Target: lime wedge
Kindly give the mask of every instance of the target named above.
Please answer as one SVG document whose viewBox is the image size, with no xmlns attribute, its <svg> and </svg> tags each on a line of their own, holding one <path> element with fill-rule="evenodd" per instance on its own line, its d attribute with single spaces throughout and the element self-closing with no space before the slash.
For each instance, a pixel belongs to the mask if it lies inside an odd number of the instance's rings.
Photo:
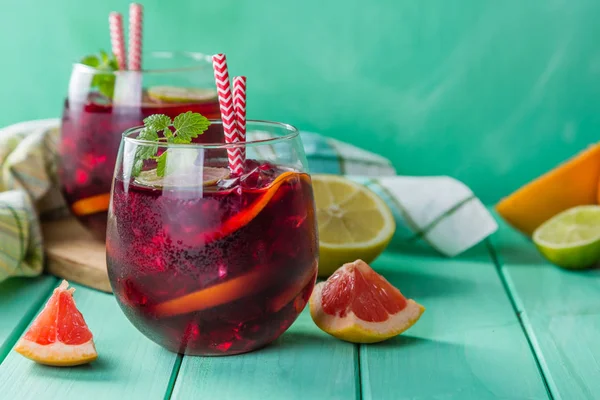
<svg viewBox="0 0 600 400">
<path fill-rule="evenodd" d="M 551 218 L 535 230 L 532 238 L 537 248 L 547 260 L 561 267 L 571 269 L 580 269 L 592 266 L 600 260 L 600 205 L 588 205 L 574 207 L 560 213 Z"/>
<path fill-rule="evenodd" d="M 319 237 L 319 276 L 328 276 L 341 266 L 346 263 L 361 259 L 368 263 L 374 260 L 387 246 L 395 231 L 395 223 L 392 213 L 384 201 L 372 191 L 361 185 L 340 176 L 323 174 L 313 174 L 312 178 L 317 214 Z"/>
<path fill-rule="evenodd" d="M 135 182 L 140 185 L 158 188 L 167 188 L 171 187 L 180 188 L 188 188 L 204 186 L 213 186 L 223 179 L 227 179 L 230 174 L 229 169 L 225 168 L 211 167 L 204 167 L 200 170 L 202 173 L 202 177 L 200 172 L 179 171 L 162 177 L 157 175 L 157 169 L 143 171 L 135 178 Z"/>
<path fill-rule="evenodd" d="M 155 86 L 149 88 L 147 91 L 149 97 L 156 101 L 172 103 L 201 103 L 211 101 L 217 99 L 217 92 L 215 89 L 199 88 L 191 88 L 168 86 Z"/>
</svg>

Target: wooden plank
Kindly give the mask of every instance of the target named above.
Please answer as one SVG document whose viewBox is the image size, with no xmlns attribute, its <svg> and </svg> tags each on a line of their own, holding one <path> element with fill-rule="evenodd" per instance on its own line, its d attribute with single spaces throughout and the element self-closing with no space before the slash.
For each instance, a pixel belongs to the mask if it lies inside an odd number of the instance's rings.
<svg viewBox="0 0 600 400">
<path fill-rule="evenodd" d="M 0 283 L 0 363 L 2 362 L 43 303 L 46 300 L 56 283 L 56 278 L 46 275 L 34 278 L 13 278 Z"/>
<path fill-rule="evenodd" d="M 545 261 L 528 238 L 520 234 L 501 221 L 495 245 L 504 278 L 518 308 L 524 325 L 529 335 L 550 390 L 555 399 L 597 399 L 600 394 L 600 346 L 597 341 L 600 330 L 600 268 L 584 271 L 568 271 L 552 265 Z"/>
<path fill-rule="evenodd" d="M 502 284 L 498 272 L 483 244 L 460 258 L 446 259 L 421 253 L 403 255 L 386 253 L 374 263 L 374 267 L 407 296 L 414 299 L 426 307 L 426 311 L 416 325 L 399 337 L 378 344 L 362 345 L 360 351 L 362 394 L 365 400 L 440 399 L 547 399 L 548 395 L 530 347 Z"/>
<path fill-rule="evenodd" d="M 307 308 L 289 330 L 270 346 L 254 352 L 242 355 L 229 357 L 184 357 L 180 372 L 173 391 L 173 399 L 215 399 L 274 400 L 315 399 L 324 400 L 335 399 L 346 400 L 359 398 L 357 359 L 357 349 L 355 345 L 337 340 L 319 330 L 313 322 Z"/>
<path fill-rule="evenodd" d="M 2 398 L 13 399 L 36 399 L 47 398 L 76 399 L 87 398 L 92 394 L 94 399 L 162 399 L 167 391 L 172 370 L 178 356 L 161 348 L 146 338 L 134 328 L 121 311 L 111 295 L 76 285 L 75 299 L 94 336 L 99 358 L 93 364 L 72 368 L 63 368 L 49 367 L 37 364 L 12 351 L 8 355 L 0 367 L 0 391 Z"/>
<path fill-rule="evenodd" d="M 65 279 L 72 283 L 76 283 L 109 293 L 112 292 L 107 272 L 106 257 L 106 247 L 104 242 L 97 239 L 73 217 L 47 221 L 42 224 L 43 235 L 45 239 L 44 246 L 47 257 L 46 270 L 56 276 Z"/>
</svg>

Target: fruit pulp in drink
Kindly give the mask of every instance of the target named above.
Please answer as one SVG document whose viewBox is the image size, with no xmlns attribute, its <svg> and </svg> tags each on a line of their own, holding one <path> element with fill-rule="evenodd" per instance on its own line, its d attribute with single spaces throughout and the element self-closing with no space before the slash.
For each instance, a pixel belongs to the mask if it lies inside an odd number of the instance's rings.
<svg viewBox="0 0 600 400">
<path fill-rule="evenodd" d="M 128 318 L 146 336 L 171 351 L 194 355 L 220 355 L 242 353 L 264 346 L 279 337 L 294 321 L 305 306 L 313 289 L 317 272 L 318 244 L 314 203 L 310 177 L 306 174 L 247 159 L 242 177 L 213 182 L 201 188 L 148 186 L 132 180 L 126 182 L 117 177 L 114 183 L 112 205 L 107 234 L 107 259 L 110 279 L 117 301 Z"/>
</svg>

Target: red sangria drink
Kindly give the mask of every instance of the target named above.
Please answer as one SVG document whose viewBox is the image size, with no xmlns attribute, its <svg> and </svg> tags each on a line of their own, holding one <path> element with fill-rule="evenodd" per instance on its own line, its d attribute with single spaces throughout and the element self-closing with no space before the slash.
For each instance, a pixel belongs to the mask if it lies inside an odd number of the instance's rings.
<svg viewBox="0 0 600 400">
<path fill-rule="evenodd" d="M 210 58 L 198 53 L 155 53 L 146 58 L 146 63 L 151 69 L 143 71 L 119 71 L 114 60 L 104 53 L 99 56 L 88 56 L 79 64 L 75 65 L 72 73 L 68 97 L 65 101 L 62 120 L 59 175 L 64 196 L 73 213 L 98 239 L 105 240 L 108 203 L 114 168 L 122 132 L 133 126 L 142 125 L 145 118 L 154 114 L 163 114 L 174 117 L 186 111 L 196 112 L 211 118 L 220 118 L 216 89 L 213 82 Z M 203 135 L 201 141 L 218 143 L 223 140 L 215 130 L 213 134 Z"/>
<path fill-rule="evenodd" d="M 277 339 L 296 319 L 305 306 L 312 292 L 317 274 L 318 244 L 315 210 L 311 180 L 305 169 L 306 162 L 298 133 L 292 126 L 274 123 L 247 121 L 248 131 L 270 132 L 273 139 L 242 143 L 246 156 L 241 173 L 233 173 L 227 163 L 226 145 L 207 145 L 200 143 L 200 135 L 187 144 L 167 144 L 163 135 L 136 129 L 124 134 L 116 166 L 106 240 L 109 277 L 116 299 L 128 319 L 147 337 L 171 351 L 192 355 L 228 355 L 252 351 Z M 211 121 L 211 126 L 204 134 L 222 131 L 221 121 Z M 180 130 L 176 126 L 168 128 L 172 138 Z"/>
</svg>

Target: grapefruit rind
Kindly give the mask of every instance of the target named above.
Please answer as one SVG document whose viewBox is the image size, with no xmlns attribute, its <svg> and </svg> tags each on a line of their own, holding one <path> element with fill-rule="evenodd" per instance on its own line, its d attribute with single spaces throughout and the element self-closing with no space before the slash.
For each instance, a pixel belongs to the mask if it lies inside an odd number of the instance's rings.
<svg viewBox="0 0 600 400">
<path fill-rule="evenodd" d="M 315 323 L 320 329 L 337 338 L 346 341 L 354 343 L 374 343 L 383 341 L 400 334 L 407 330 L 411 327 L 418 321 L 425 310 L 423 306 L 411 299 L 407 299 L 406 307 L 397 313 L 389 316 L 387 320 L 383 322 L 370 322 L 358 319 L 352 310 L 348 312 L 345 317 L 339 317 L 325 313 L 320 305 L 322 304 L 322 291 L 325 286 L 326 282 L 321 282 L 315 286 L 314 292 L 310 299 L 310 310 L 311 316 Z"/>
<path fill-rule="evenodd" d="M 38 363 L 51 366 L 73 366 L 85 364 L 93 361 L 97 359 L 97 352 L 92 338 L 86 343 L 79 345 L 68 345 L 58 342 L 46 345 L 42 345 L 26 339 L 20 339 L 13 349 L 25 357 Z"/>
</svg>

